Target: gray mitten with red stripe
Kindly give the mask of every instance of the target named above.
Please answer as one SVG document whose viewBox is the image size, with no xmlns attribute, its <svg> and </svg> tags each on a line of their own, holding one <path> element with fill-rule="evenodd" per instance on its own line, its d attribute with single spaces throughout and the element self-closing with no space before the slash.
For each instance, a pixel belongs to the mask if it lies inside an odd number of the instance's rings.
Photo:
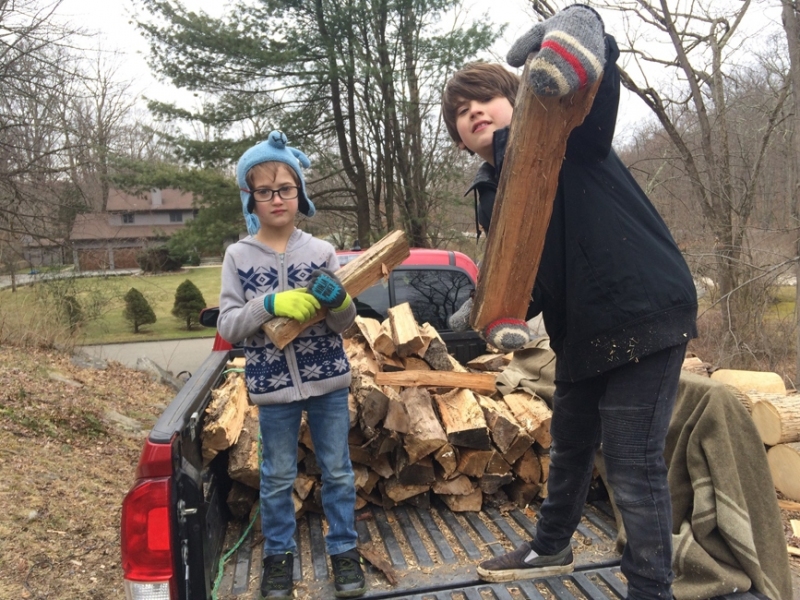
<svg viewBox="0 0 800 600">
<path fill-rule="evenodd" d="M 487 326 L 481 333 L 484 340 L 495 348 L 505 352 L 509 352 L 520 348 L 533 339 L 533 334 L 525 321 L 519 319 L 506 318 L 496 320 Z M 470 328 L 469 320 L 474 300 L 470 297 L 448 320 L 448 324 L 453 331 L 463 332 Z"/>
<path fill-rule="evenodd" d="M 523 66 L 530 53 L 536 53 L 529 67 L 530 84 L 535 94 L 543 96 L 564 96 L 592 84 L 602 75 L 605 59 L 604 25 L 601 18 L 595 10 L 583 5 L 573 5 L 561 11 L 550 18 L 536 25 L 513 44 L 507 55 L 508 64 L 515 67 Z"/>
</svg>

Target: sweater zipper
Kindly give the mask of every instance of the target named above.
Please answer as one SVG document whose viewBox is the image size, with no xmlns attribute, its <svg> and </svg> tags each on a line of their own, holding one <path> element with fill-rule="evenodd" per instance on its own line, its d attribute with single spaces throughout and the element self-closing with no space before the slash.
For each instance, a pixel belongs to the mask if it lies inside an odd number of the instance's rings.
<svg viewBox="0 0 800 600">
<path fill-rule="evenodd" d="M 285 346 L 285 354 L 290 374 L 294 385 L 303 399 L 308 397 L 302 388 L 302 385 L 293 342 Z M 288 274 L 285 263 L 285 253 L 279 253 L 280 273 L 284 289 L 288 289 Z"/>
</svg>

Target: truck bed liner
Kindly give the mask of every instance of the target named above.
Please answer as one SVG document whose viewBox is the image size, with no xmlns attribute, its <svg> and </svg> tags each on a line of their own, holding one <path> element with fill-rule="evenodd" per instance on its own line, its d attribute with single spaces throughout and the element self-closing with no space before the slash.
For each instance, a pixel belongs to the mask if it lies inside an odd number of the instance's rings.
<svg viewBox="0 0 800 600">
<path fill-rule="evenodd" d="M 363 597 L 375 600 L 401 598 L 417 600 L 601 600 L 626 598 L 626 584 L 619 570 L 619 556 L 615 549 L 616 530 L 606 503 L 586 506 L 581 523 L 572 541 L 577 568 L 571 575 L 516 582 L 491 584 L 477 580 L 474 565 L 484 559 L 504 553 L 533 535 L 535 526 L 530 516 L 518 508 L 504 514 L 494 508 L 486 508 L 479 513 L 454 513 L 442 504 L 435 504 L 429 509 L 401 506 L 386 510 L 371 505 L 358 512 L 357 528 L 360 544 L 372 543 L 373 549 L 382 554 L 397 572 L 399 583 L 393 588 L 381 572 L 367 564 L 366 571 L 370 591 Z M 294 565 L 296 598 L 313 600 L 333 598 L 333 584 L 329 577 L 329 563 L 325 550 L 322 516 L 311 513 L 299 519 L 296 537 L 298 552 Z M 219 599 L 257 600 L 259 596 L 261 551 L 261 534 L 252 530 L 227 565 L 219 591 Z M 241 535 L 243 526 L 231 524 L 225 546 L 232 547 Z M 724 596 L 729 600 L 766 599 L 762 595 L 746 593 Z"/>
</svg>

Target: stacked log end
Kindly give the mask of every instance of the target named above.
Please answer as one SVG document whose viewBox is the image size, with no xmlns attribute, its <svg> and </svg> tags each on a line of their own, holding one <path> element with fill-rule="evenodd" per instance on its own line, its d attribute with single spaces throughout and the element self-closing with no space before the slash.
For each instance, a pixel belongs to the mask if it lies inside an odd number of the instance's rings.
<svg viewBox="0 0 800 600">
<path fill-rule="evenodd" d="M 770 372 L 718 370 L 711 375 L 712 379 L 718 379 L 735 388 L 737 396 L 749 411 L 763 443 L 767 448 L 767 459 L 775 487 L 788 498 L 794 501 L 800 501 L 800 395 L 787 392 L 782 379 L 777 373 Z"/>
</svg>

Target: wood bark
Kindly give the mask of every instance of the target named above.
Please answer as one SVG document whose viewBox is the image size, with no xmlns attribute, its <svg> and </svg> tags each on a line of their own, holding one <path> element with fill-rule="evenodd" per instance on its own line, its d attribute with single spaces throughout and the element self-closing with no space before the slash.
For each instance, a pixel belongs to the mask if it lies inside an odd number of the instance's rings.
<svg viewBox="0 0 800 600">
<path fill-rule="evenodd" d="M 391 270 L 402 263 L 410 254 L 408 243 L 404 231 L 394 231 L 386 236 L 366 250 L 356 258 L 339 269 L 336 274 L 351 297 L 357 296 L 388 275 Z M 293 319 L 277 317 L 263 324 L 262 329 L 276 347 L 282 349 L 302 331 L 311 325 L 324 319 L 328 311 L 323 308 L 311 319 L 302 323 Z"/>
<path fill-rule="evenodd" d="M 528 68 L 526 64 L 516 100 L 503 167 L 492 215 L 492 224 L 470 319 L 473 329 L 480 331 L 496 319 L 508 317 L 524 319 L 529 303 L 544 244 L 569 133 L 584 120 L 590 109 L 600 81 L 574 94 L 563 97 L 538 97 L 533 94 L 528 84 Z"/>
</svg>

